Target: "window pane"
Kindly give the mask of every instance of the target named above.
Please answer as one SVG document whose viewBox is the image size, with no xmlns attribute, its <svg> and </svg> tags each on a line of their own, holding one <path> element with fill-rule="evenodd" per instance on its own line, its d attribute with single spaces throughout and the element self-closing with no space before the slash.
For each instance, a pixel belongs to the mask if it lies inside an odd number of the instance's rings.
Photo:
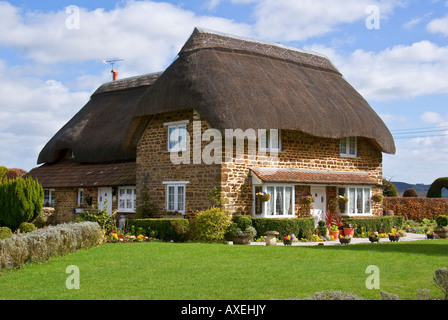
<svg viewBox="0 0 448 320">
<path fill-rule="evenodd" d="M 349 213 L 355 213 L 355 208 L 356 200 L 355 193 L 356 189 L 354 188 L 349 188 Z"/>
<path fill-rule="evenodd" d="M 267 203 L 267 215 L 274 215 L 274 204 L 275 200 L 274 187 L 267 187 L 267 194 L 268 192 L 271 196 L 270 200 Z"/>
<path fill-rule="evenodd" d="M 359 188 L 356 189 L 357 197 L 357 205 L 356 212 L 359 213 L 363 213 L 363 189 Z"/>
<path fill-rule="evenodd" d="M 179 136 L 178 140 L 179 146 L 180 149 L 185 150 L 186 148 L 186 126 L 182 126 L 180 127 L 179 128 Z"/>
<path fill-rule="evenodd" d="M 355 156 L 356 154 L 356 138 L 354 137 L 350 137 L 349 140 L 349 154 Z"/>
<path fill-rule="evenodd" d="M 283 215 L 283 204 L 284 206 L 283 199 L 283 187 L 276 187 L 276 214 L 279 215 Z"/>
<path fill-rule="evenodd" d="M 169 127 L 168 131 L 169 145 L 169 150 L 171 150 L 175 148 L 177 141 L 176 127 Z"/>
<path fill-rule="evenodd" d="M 178 186 L 178 193 L 177 197 L 178 201 L 177 210 L 180 211 L 184 211 L 184 187 L 182 186 Z"/>
<path fill-rule="evenodd" d="M 271 149 L 276 150 L 278 150 L 280 145 L 279 144 L 279 130 L 277 129 L 271 129 L 270 132 L 270 145 Z"/>
<path fill-rule="evenodd" d="M 364 213 L 370 213 L 371 209 L 371 201 L 370 190 L 369 188 L 365 188 L 364 191 Z"/>
<path fill-rule="evenodd" d="M 289 215 L 293 215 L 292 208 L 292 187 L 285 187 L 285 214 Z"/>
<path fill-rule="evenodd" d="M 340 154 L 346 154 L 347 152 L 346 138 L 341 138 L 340 143 Z"/>
<path fill-rule="evenodd" d="M 260 215 L 258 214 L 262 214 L 263 203 L 262 202 L 256 195 L 255 197 L 255 214 Z M 256 188 L 255 186 L 255 194 L 259 192 L 262 192 L 262 188 L 261 186 L 257 186 Z"/>
<path fill-rule="evenodd" d="M 269 148 L 268 141 L 268 132 L 266 132 L 260 136 L 260 142 L 259 142 L 261 150 L 262 149 L 267 149 Z"/>
<path fill-rule="evenodd" d="M 166 208 L 170 211 L 174 211 L 174 202 L 175 196 L 174 192 L 175 192 L 174 186 L 169 186 L 168 189 L 168 208 Z"/>
</svg>

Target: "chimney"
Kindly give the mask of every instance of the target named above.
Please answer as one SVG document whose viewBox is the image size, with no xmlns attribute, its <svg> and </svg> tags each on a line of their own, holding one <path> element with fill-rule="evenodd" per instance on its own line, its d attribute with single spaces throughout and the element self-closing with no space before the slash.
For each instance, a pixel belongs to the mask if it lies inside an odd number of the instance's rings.
<svg viewBox="0 0 448 320">
<path fill-rule="evenodd" d="M 117 80 L 118 72 L 117 70 L 112 70 L 111 72 L 113 75 L 113 81 L 116 81 Z"/>
</svg>

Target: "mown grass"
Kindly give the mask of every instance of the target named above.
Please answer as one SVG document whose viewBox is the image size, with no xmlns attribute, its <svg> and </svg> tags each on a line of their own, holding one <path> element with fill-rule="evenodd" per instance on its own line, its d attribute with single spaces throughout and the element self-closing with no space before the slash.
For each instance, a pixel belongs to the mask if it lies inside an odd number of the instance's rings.
<svg viewBox="0 0 448 320">
<path fill-rule="evenodd" d="M 255 300 L 305 298 L 319 291 L 338 290 L 350 292 L 367 299 L 380 299 L 380 290 L 395 294 L 405 299 L 415 299 L 418 289 L 430 289 L 433 298 L 441 298 L 442 294 L 432 283 L 432 276 L 436 268 L 448 267 L 448 240 L 427 240 L 411 242 L 349 245 L 345 246 L 327 246 L 299 247 L 235 246 L 220 244 L 192 243 L 164 243 L 160 242 L 107 244 L 54 259 L 42 264 L 29 264 L 18 270 L 4 270 L 0 277 L 0 299 L 72 300 L 76 299 L 127 300 L 155 299 L 160 300 Z M 380 289 L 366 289 L 366 267 L 374 264 L 380 269 Z M 66 289 L 66 280 L 70 275 L 65 272 L 68 265 L 76 265 L 80 271 L 80 289 Z"/>
</svg>

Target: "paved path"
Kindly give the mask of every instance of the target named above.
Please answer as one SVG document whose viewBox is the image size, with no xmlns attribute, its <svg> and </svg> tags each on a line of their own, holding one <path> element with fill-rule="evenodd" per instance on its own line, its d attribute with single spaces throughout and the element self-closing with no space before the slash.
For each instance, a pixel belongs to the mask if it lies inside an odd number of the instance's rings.
<svg viewBox="0 0 448 320">
<path fill-rule="evenodd" d="M 337 240 L 333 241 L 315 242 L 293 242 L 291 246 L 313 246 L 321 244 L 325 246 L 332 245 L 343 245 Z M 406 241 L 426 240 L 426 235 L 422 234 L 406 233 L 406 237 L 400 237 L 399 242 Z M 352 238 L 350 245 L 354 244 L 363 243 L 370 243 L 369 238 Z M 379 243 L 390 243 L 389 238 L 381 238 Z M 266 245 L 266 242 L 251 242 L 251 245 Z M 285 245 L 281 241 L 276 245 L 281 246 Z M 229 244 L 233 244 L 230 240 Z"/>
</svg>

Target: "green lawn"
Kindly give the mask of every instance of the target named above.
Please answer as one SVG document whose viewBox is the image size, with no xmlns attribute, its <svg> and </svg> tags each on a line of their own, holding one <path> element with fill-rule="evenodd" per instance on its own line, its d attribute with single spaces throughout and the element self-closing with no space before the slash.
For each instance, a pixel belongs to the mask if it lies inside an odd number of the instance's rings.
<svg viewBox="0 0 448 320">
<path fill-rule="evenodd" d="M 414 299 L 419 289 L 430 289 L 434 297 L 441 298 L 442 294 L 432 283 L 432 275 L 436 268 L 448 267 L 448 240 L 427 240 L 423 241 L 337 246 L 290 247 L 280 246 L 235 246 L 220 244 L 190 243 L 164 243 L 160 242 L 107 244 L 88 250 L 84 250 L 40 264 L 29 264 L 19 270 L 6 270 L 0 276 L 0 299 L 119 299 L 147 299 L 236 300 L 304 298 L 317 292 L 331 289 L 351 292 L 367 299 L 380 299 L 380 290 L 396 294 L 405 299 Z M 65 268 L 70 265 L 76 265 L 80 271 L 80 289 L 68 290 L 65 285 L 68 275 Z M 377 265 L 380 271 L 380 289 L 367 289 L 365 283 L 368 276 L 365 269 L 370 265 Z"/>
</svg>

